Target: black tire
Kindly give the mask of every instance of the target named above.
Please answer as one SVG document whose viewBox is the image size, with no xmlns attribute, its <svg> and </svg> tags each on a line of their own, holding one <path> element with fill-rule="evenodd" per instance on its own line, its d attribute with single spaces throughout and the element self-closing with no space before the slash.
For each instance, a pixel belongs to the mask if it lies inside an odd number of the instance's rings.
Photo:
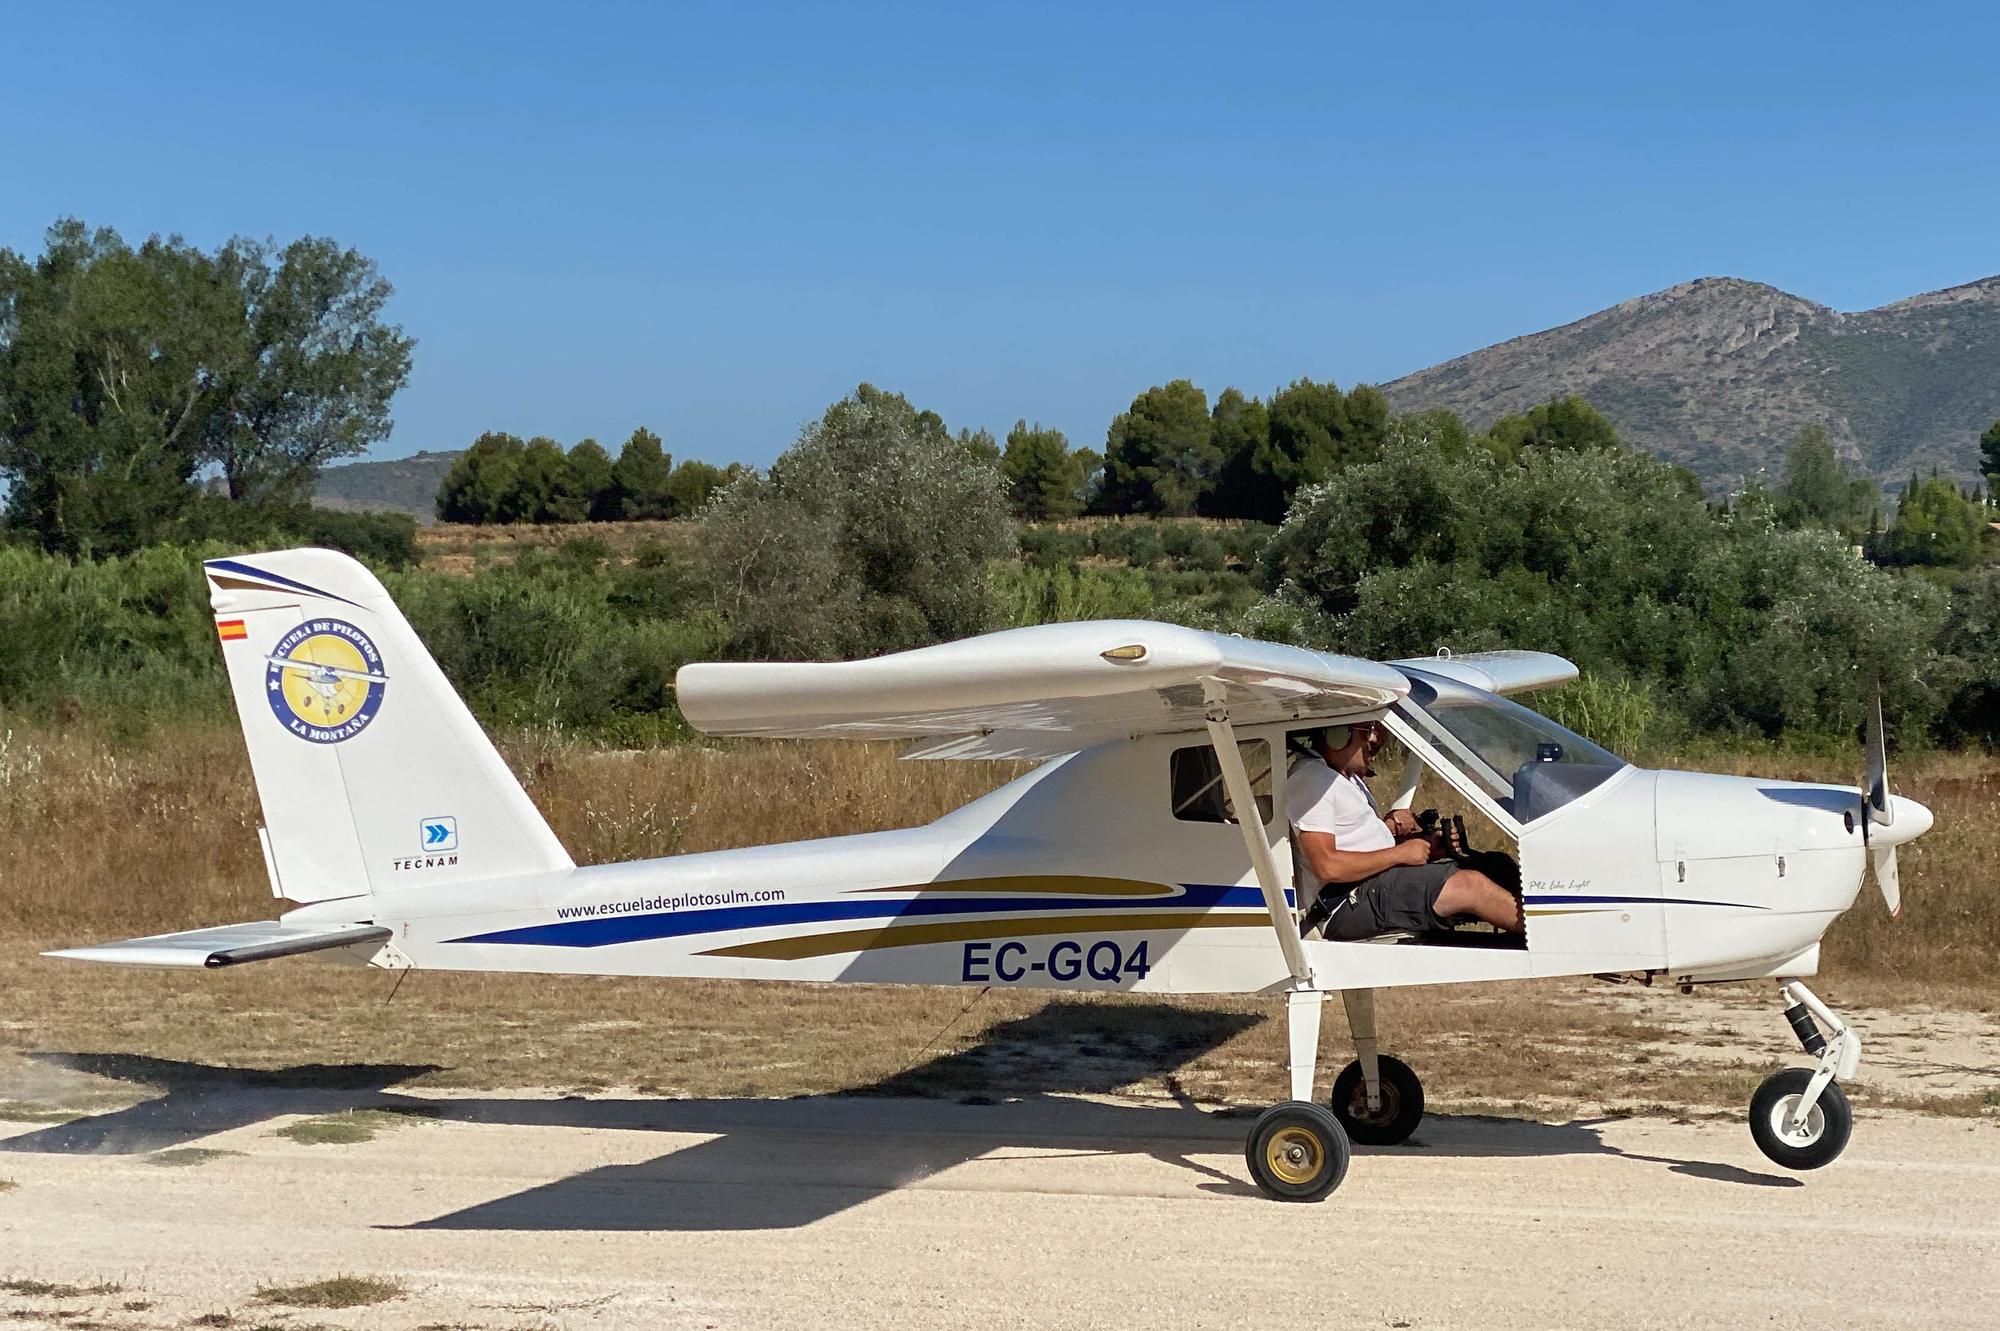
<svg viewBox="0 0 2000 1331">
<path fill-rule="evenodd" d="M 1255 1182 L 1266 1195 L 1278 1200 L 1304 1202 L 1320 1200 L 1342 1183 L 1352 1156 L 1346 1132 L 1331 1112 L 1313 1102 L 1287 1101 L 1266 1110 L 1254 1123 L 1246 1143 L 1246 1163 Z"/>
<path fill-rule="evenodd" d="M 1347 1065 L 1334 1081 L 1328 1104 L 1354 1143 L 1370 1145 L 1397 1145 L 1410 1137 L 1421 1121 L 1425 1109 L 1422 1085 L 1414 1072 L 1399 1059 L 1386 1055 L 1377 1057 L 1380 1082 L 1380 1105 L 1373 1113 L 1367 1109 L 1362 1069 L 1358 1060 Z"/>
<path fill-rule="evenodd" d="M 1758 1147 L 1771 1161 L 1785 1168 L 1802 1171 L 1821 1167 L 1839 1157 L 1851 1135 L 1852 1111 L 1839 1085 L 1829 1081 L 1815 1103 L 1803 1132 L 1786 1135 L 1782 1125 L 1814 1076 L 1812 1069 L 1792 1068 L 1777 1073 L 1763 1081 L 1751 1100 L 1749 1115 L 1751 1133 Z"/>
</svg>

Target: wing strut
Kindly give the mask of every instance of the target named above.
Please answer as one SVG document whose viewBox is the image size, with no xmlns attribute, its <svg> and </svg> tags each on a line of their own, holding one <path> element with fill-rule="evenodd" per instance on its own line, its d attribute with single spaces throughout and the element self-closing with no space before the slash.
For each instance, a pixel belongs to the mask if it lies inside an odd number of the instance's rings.
<svg viewBox="0 0 2000 1331">
<path fill-rule="evenodd" d="M 1313 976 L 1292 909 L 1285 897 L 1284 888 L 1257 812 L 1258 808 L 1229 717 L 1224 681 L 1211 677 L 1203 677 L 1207 729 L 1224 779 L 1225 787 L 1284 956 L 1294 980 L 1302 986 L 1312 987 Z"/>
</svg>

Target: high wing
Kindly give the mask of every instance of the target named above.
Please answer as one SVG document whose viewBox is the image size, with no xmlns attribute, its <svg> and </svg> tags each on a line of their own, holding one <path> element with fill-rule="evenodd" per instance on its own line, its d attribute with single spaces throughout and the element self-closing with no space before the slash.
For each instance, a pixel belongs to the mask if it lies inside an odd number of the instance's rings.
<svg viewBox="0 0 2000 1331">
<path fill-rule="evenodd" d="M 1052 757 L 1120 736 L 1200 730 L 1205 719 L 1204 678 L 1222 682 L 1235 725 L 1338 718 L 1375 712 L 1409 692 L 1404 673 L 1381 663 L 1160 623 L 1128 620 L 1053 624 L 1020 628 L 859 661 L 815 663 L 696 663 L 681 668 L 675 682 L 682 712 L 697 729 L 717 735 L 928 740 L 906 756 L 932 758 Z"/>
<path fill-rule="evenodd" d="M 1573 682 L 1579 675 L 1578 667 L 1566 659 L 1550 653 L 1515 650 L 1498 650 L 1470 654 L 1396 660 L 1389 663 L 1393 667 L 1418 669 L 1493 693 L 1511 694 Z"/>
</svg>

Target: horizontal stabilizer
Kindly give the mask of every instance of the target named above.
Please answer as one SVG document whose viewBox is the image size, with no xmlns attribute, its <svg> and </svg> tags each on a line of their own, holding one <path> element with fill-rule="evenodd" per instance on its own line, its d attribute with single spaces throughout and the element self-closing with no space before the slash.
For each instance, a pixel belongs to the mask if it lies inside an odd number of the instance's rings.
<svg viewBox="0 0 2000 1331">
<path fill-rule="evenodd" d="M 390 928 L 372 925 L 352 925 L 335 928 L 288 925 L 275 921 L 236 924 L 132 939 L 107 944 L 47 952 L 45 956 L 109 964 L 134 966 L 214 968 L 363 944 L 383 944 L 393 937 Z"/>
</svg>

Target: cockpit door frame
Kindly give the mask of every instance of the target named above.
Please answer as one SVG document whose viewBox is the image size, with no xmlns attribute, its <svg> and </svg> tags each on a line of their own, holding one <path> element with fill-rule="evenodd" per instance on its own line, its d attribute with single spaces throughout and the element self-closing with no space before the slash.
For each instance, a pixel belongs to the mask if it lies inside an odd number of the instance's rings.
<svg viewBox="0 0 2000 1331">
<path fill-rule="evenodd" d="M 1482 787 L 1446 757 L 1430 739 L 1403 714 L 1401 703 L 1382 714 L 1382 723 L 1406 748 L 1420 756 L 1428 767 L 1518 844 L 1524 827 Z"/>
</svg>

